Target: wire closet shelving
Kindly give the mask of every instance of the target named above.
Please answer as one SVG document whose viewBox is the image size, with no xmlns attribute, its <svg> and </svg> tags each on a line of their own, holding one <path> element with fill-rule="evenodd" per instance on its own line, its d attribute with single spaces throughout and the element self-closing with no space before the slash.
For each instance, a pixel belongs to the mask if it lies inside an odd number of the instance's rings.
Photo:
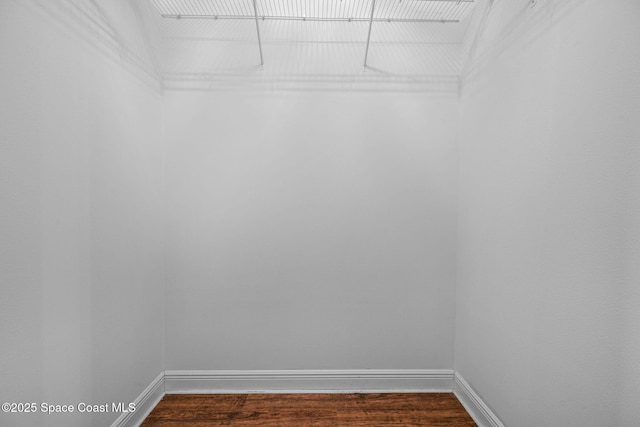
<svg viewBox="0 0 640 427">
<path fill-rule="evenodd" d="M 459 23 L 471 8 L 475 0 L 325 0 L 319 1 L 305 0 L 150 0 L 163 18 L 170 19 L 250 20 L 255 20 L 261 67 L 264 63 L 262 46 L 260 22 L 267 21 L 351 22 L 368 22 L 368 29 L 363 57 L 363 67 L 366 71 L 371 34 L 376 22 L 398 23 Z"/>
</svg>

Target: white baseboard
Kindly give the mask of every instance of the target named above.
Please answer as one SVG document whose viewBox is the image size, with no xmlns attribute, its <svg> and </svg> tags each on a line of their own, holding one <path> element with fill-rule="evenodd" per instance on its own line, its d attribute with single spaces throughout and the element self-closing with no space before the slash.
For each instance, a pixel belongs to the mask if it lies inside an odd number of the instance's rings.
<svg viewBox="0 0 640 427">
<path fill-rule="evenodd" d="M 446 369 L 402 370 L 243 370 L 239 371 L 185 370 L 166 371 L 159 374 L 143 392 L 135 399 L 136 408 L 135 412 L 122 413 L 110 427 L 131 427 L 140 425 L 165 394 L 202 393 L 365 393 L 402 392 L 453 392 L 479 427 L 506 427 L 458 372 Z"/>
<path fill-rule="evenodd" d="M 165 382 L 164 372 L 161 372 L 134 401 L 135 405 L 135 411 L 122 413 L 114 422 L 110 427 L 128 427 L 139 426 L 162 398 L 165 394 L 164 386 Z"/>
<path fill-rule="evenodd" d="M 454 371 L 445 369 L 431 370 L 291 370 L 193 371 L 165 371 L 165 390 L 167 394 L 196 393 L 339 393 L 372 392 L 452 392 L 454 384 Z"/>
<path fill-rule="evenodd" d="M 505 427 L 498 417 L 491 410 L 480 397 L 464 379 L 458 372 L 455 372 L 454 394 L 474 420 L 479 427 Z"/>
</svg>

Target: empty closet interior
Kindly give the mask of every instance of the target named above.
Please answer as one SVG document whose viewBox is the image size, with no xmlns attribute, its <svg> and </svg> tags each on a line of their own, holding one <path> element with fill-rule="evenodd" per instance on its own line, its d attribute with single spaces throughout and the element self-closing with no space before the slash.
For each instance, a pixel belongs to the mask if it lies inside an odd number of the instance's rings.
<svg viewBox="0 0 640 427">
<path fill-rule="evenodd" d="M 38 0 L 0 2 L 0 385 L 2 402 L 37 402 L 35 414 L 0 412 L 0 424 L 15 426 L 134 425 L 163 393 L 213 390 L 454 391 L 480 426 L 640 426 L 640 230 L 640 4 L 634 0 Z M 108 411 L 47 414 L 39 404 L 80 404 L 135 402 L 141 410 L 125 414 Z"/>
</svg>

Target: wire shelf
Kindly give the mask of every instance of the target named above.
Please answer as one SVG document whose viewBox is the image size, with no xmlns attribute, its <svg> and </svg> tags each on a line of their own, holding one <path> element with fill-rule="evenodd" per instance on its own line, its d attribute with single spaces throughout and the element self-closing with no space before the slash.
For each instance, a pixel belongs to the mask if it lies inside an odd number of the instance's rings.
<svg viewBox="0 0 640 427">
<path fill-rule="evenodd" d="M 303 0 L 258 0 L 256 4 L 258 18 L 264 20 L 341 21 L 369 21 L 371 17 L 372 0 L 325 0 L 321 1 Z M 404 22 L 458 22 L 467 14 L 475 0 L 377 0 L 373 17 L 373 21 Z M 151 0 L 153 5 L 163 17 L 170 18 L 250 19 L 254 19 L 255 14 L 251 0 L 236 1 L 228 0 Z"/>
</svg>

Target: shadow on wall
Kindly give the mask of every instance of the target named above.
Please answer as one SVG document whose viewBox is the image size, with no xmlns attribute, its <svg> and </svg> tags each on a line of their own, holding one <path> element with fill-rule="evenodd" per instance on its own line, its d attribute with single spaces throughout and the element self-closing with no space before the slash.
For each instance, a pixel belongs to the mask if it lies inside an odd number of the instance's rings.
<svg viewBox="0 0 640 427">
<path fill-rule="evenodd" d="M 162 73 L 158 60 L 160 49 L 161 37 L 158 29 L 160 20 L 149 4 L 142 2 L 128 2 L 105 0 L 67 1 L 63 0 L 28 1 L 25 3 L 39 8 L 90 46 L 118 63 L 137 76 L 145 83 L 159 90 L 161 85 Z"/>
<path fill-rule="evenodd" d="M 475 35 L 469 47 L 469 52 L 461 74 L 461 86 L 463 87 L 481 73 L 484 68 L 495 58 L 510 50 L 519 49 L 524 49 L 553 27 L 557 25 L 574 10 L 585 2 L 581 0 L 552 1 L 548 0 L 521 0 L 511 3 L 486 0 L 482 6 L 478 8 L 477 13 L 479 17 L 478 22 L 474 24 L 475 28 Z M 501 28 L 489 35 L 485 31 L 490 14 L 500 16 L 500 19 L 504 19 L 503 15 L 511 16 Z"/>
<path fill-rule="evenodd" d="M 461 57 L 460 44 L 447 42 L 451 37 L 447 32 L 458 31 L 451 23 L 409 23 L 377 22 L 373 25 L 366 70 L 364 66 L 368 28 L 368 22 L 260 21 L 264 66 L 260 67 L 260 57 L 255 21 L 247 20 L 183 19 L 163 19 L 162 29 L 165 39 L 164 66 L 165 89 L 178 90 L 234 90 L 242 88 L 253 89 L 342 91 L 414 91 L 444 93 L 458 92 Z"/>
</svg>

